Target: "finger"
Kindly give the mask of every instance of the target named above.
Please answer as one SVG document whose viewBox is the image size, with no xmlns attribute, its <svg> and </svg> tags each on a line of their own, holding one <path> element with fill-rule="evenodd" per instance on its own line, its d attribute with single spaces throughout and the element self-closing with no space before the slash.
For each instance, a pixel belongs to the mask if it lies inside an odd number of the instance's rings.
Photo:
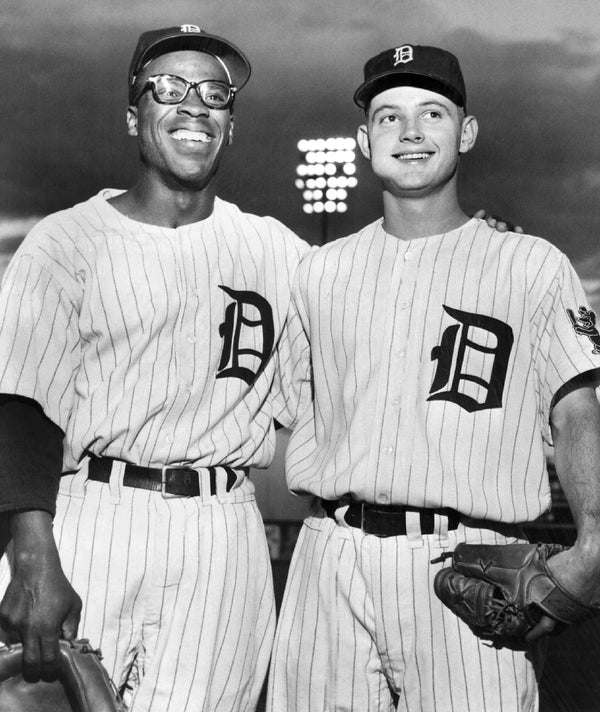
<svg viewBox="0 0 600 712">
<path fill-rule="evenodd" d="M 4 634 L 2 637 L 4 642 L 9 645 L 10 645 L 22 642 L 22 637 L 19 629 L 3 622 L 2 626 L 2 630 Z"/>
<path fill-rule="evenodd" d="M 487 216 L 486 221 L 487 225 L 492 228 L 496 228 L 498 224 L 498 223 L 497 219 L 493 216 L 489 215 L 491 216 Z"/>
<path fill-rule="evenodd" d="M 533 629 L 528 632 L 525 637 L 526 642 L 530 644 L 551 633 L 556 626 L 556 621 L 547 616 L 542 616 L 540 620 Z"/>
<path fill-rule="evenodd" d="M 515 226 L 513 231 L 520 234 L 524 234 L 525 232 L 522 226 Z"/>
<path fill-rule="evenodd" d="M 31 635 L 25 635 L 23 638 L 22 663 L 22 669 L 23 677 L 26 682 L 36 682 L 40 680 L 41 676 L 41 662 L 39 641 L 38 638 Z"/>
<path fill-rule="evenodd" d="M 473 215 L 474 218 L 483 219 L 487 218 L 486 217 L 486 211 L 483 209 L 479 209 L 481 210 L 476 211 Z"/>
<path fill-rule="evenodd" d="M 75 640 L 77 636 L 78 627 L 80 619 L 80 607 L 76 607 L 69 612 L 61 627 L 61 637 L 66 640 Z"/>
<path fill-rule="evenodd" d="M 50 682 L 57 679 L 59 671 L 59 657 L 60 653 L 59 646 L 59 640 L 57 636 L 47 638 L 43 638 L 40 642 L 40 661 L 41 665 L 40 674 L 41 679 Z"/>
</svg>

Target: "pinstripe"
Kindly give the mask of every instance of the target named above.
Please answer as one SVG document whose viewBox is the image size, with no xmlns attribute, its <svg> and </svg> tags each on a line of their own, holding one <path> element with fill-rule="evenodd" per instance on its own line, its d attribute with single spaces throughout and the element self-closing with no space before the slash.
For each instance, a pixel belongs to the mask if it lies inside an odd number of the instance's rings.
<svg viewBox="0 0 600 712">
<path fill-rule="evenodd" d="M 482 221 L 472 220 L 457 231 L 403 243 L 384 233 L 379 220 L 355 235 L 339 240 L 305 256 L 298 273 L 296 301 L 301 312 L 290 318 L 288 340 L 295 345 L 310 337 L 315 385 L 314 423 L 310 407 L 298 419 L 287 454 L 289 488 L 332 500 L 347 493 L 367 502 L 386 495 L 388 502 L 418 506 L 451 506 L 470 516 L 510 522 L 535 519 L 549 506 L 550 498 L 542 439 L 551 442 L 548 423 L 551 398 L 561 385 L 578 374 L 598 368 L 600 361 L 587 338 L 576 335 L 564 310 L 586 303 L 582 287 L 565 257 L 544 240 L 524 235 L 496 233 Z M 429 356 L 453 321 L 441 305 L 493 317 L 511 326 L 515 340 L 508 362 L 501 410 L 468 412 L 447 400 L 427 401 L 437 363 Z M 465 367 L 482 376 L 490 364 L 473 351 L 466 353 Z M 282 360 L 288 373 L 305 371 L 282 346 Z M 408 249 L 414 253 L 413 261 L 403 260 Z M 396 388 L 399 405 L 389 404 Z M 462 447 L 477 440 L 479 448 Z M 472 279 L 459 277 L 465 271 Z M 406 353 L 398 358 L 394 350 Z"/>
<path fill-rule="evenodd" d="M 482 271 L 476 261 L 480 256 L 479 251 L 474 252 L 475 242 L 477 235 L 477 230 L 470 238 L 468 249 L 466 251 L 466 263 L 464 267 L 464 271 L 467 275 L 481 273 Z M 464 413 L 461 412 L 459 426 L 469 431 L 467 442 L 475 442 L 475 424 L 466 422 L 464 418 Z M 459 451 L 459 441 L 456 437 L 453 444 L 453 462 L 461 462 L 464 456 Z M 474 448 L 468 448 L 466 471 L 471 472 L 474 466 L 477 467 L 478 463 L 473 464 L 472 461 L 474 453 Z M 465 297 L 465 293 L 469 287 L 468 281 L 463 279 L 461 287 L 461 303 Z M 479 305 L 481 297 L 481 279 L 477 283 L 478 298 L 477 302 Z M 457 248 L 464 238 L 462 229 L 456 242 Z M 484 368 L 483 363 L 480 363 L 479 377 L 483 376 Z M 472 500 L 475 494 L 471 491 Z M 455 484 L 459 487 L 458 479 Z M 484 492 L 483 487 L 479 491 Z M 456 497 L 458 500 L 458 491 Z"/>
<path fill-rule="evenodd" d="M 208 607 L 205 602 L 208 596 L 208 586 L 205 590 L 205 594 L 204 598 L 201 602 L 200 609 L 202 612 L 201 629 L 203 629 L 206 615 L 208 611 Z M 208 560 L 209 562 L 208 573 L 208 580 L 212 579 L 211 574 L 212 563 L 214 559 L 214 543 L 211 538 Z M 199 672 L 200 668 L 199 650 L 194 653 L 194 660 L 193 669 Z M 176 664 L 179 668 L 180 659 L 185 647 L 181 645 L 177 655 Z M 194 589 L 199 588 L 200 571 L 198 568 L 195 578 L 194 585 Z M 191 685 L 184 702 L 184 710 L 190 702 L 190 697 L 192 688 Z M 192 610 L 191 599 L 186 612 L 186 619 L 191 616 Z M 211 529 L 213 525 L 213 513 L 211 509 Z"/>
<path fill-rule="evenodd" d="M 424 537 L 424 548 L 410 548 L 404 538 L 380 539 L 335 525 L 328 519 L 309 517 L 303 528 L 286 589 L 271 668 L 268 702 L 269 712 L 322 712 L 326 710 L 361 712 L 387 712 L 394 707 L 387 683 L 399 692 L 401 709 L 407 712 L 467 712 L 534 711 L 537 707 L 535 675 L 527 654 L 487 647 L 432 594 L 431 580 L 437 568 L 427 566 L 435 551 L 434 537 Z M 460 539 L 482 540 L 479 530 L 463 530 L 451 535 L 450 548 Z M 357 577 L 373 586 L 370 598 L 374 616 L 365 613 L 365 589 Z M 519 681 L 517 692 L 506 684 L 507 676 Z M 506 539 L 492 533 L 492 540 L 502 542 Z"/>
<path fill-rule="evenodd" d="M 288 421 L 295 425 L 287 455 L 287 478 L 291 491 L 326 499 L 348 496 L 371 503 L 454 508 L 473 518 L 511 523 L 534 519 L 551 504 L 543 442 L 551 443 L 549 420 L 552 398 L 563 385 L 581 373 L 598 373 L 600 360 L 588 338 L 576 334 L 566 311 L 587 304 L 580 282 L 564 255 L 539 237 L 496 233 L 482 221 L 471 220 L 457 231 L 404 242 L 385 234 L 380 221 L 304 257 L 294 282 L 291 312 L 279 352 Z M 534 665 L 523 653 L 488 648 L 432 594 L 435 549 L 452 548 L 459 541 L 508 541 L 490 525 L 437 534 L 379 539 L 333 521 L 322 513 L 309 516 L 303 528 L 288 578 L 271 670 L 270 712 L 385 711 L 393 707 L 395 690 L 404 711 L 531 712 L 538 707 Z M 303 405 L 302 381 L 310 368 L 314 378 L 314 405 Z M 488 382 L 492 369 L 505 356 L 504 369 L 496 383 Z M 373 614 L 367 613 L 364 580 Z M 458 336 L 465 341 L 464 354 L 458 350 Z M 468 409 L 459 394 L 478 406 Z M 499 400 L 491 406 L 484 399 L 492 395 Z M 345 675 L 352 685 L 337 684 Z"/>
<path fill-rule="evenodd" d="M 224 591 L 224 596 L 229 596 L 229 604 L 221 608 L 223 617 L 226 622 L 222 639 L 220 644 L 213 654 L 214 661 L 213 672 L 220 666 L 223 653 L 228 651 L 224 648 L 226 638 L 232 624 L 235 624 L 236 618 L 233 613 L 233 606 L 235 599 L 243 598 L 243 602 L 241 614 L 242 618 L 246 617 L 249 565 L 245 566 L 242 573 L 243 583 L 240 579 L 240 550 L 247 542 L 247 538 L 241 537 L 241 544 L 231 538 L 228 529 L 227 522 L 225 522 L 227 549 L 231 548 L 231 553 L 228 557 L 234 572 L 234 584 Z M 231 686 L 231 666 L 227 666 L 225 661 L 224 669 L 228 671 L 222 688 L 220 697 L 216 699 L 217 707 L 226 689 Z M 251 560 L 246 550 L 244 563 Z M 236 658 L 240 648 L 236 647 Z M 236 665 L 236 669 L 244 666 Z M 213 686 L 210 680 L 208 686 Z M 237 512 L 233 514 L 237 517 Z"/>
<path fill-rule="evenodd" d="M 497 458 L 493 458 L 493 450 L 491 450 L 495 444 L 491 437 L 492 427 L 491 412 L 488 416 L 488 431 L 486 436 L 485 453 L 485 457 L 486 461 L 490 462 L 490 472 L 493 473 L 499 471 L 499 462 L 500 452 Z M 496 480 L 491 482 L 489 487 L 482 487 L 480 495 L 485 503 L 484 513 L 483 516 L 486 520 L 489 516 L 489 510 L 488 493 L 494 491 L 496 495 L 496 511 L 501 509 L 501 500 L 499 492 L 500 479 L 496 477 Z M 493 271 L 494 275 L 493 306 L 497 305 L 497 297 L 499 293 L 498 285 L 501 267 L 500 261 L 498 261 Z M 493 265 L 494 259 L 490 252 L 491 252 L 489 244 L 485 250 L 484 263 L 488 261 Z M 504 443 L 504 433 L 499 440 Z M 481 294 L 481 282 L 479 282 L 479 289 Z M 471 461 L 468 468 L 471 469 Z M 512 370 L 513 365 L 509 366 Z"/>
<path fill-rule="evenodd" d="M 128 548 L 126 560 L 126 566 L 125 573 L 122 577 L 123 584 L 120 590 L 120 597 L 123 602 L 118 612 L 118 619 L 117 632 L 115 638 L 115 646 L 112 653 L 116 660 L 118 655 L 117 642 L 122 641 L 127 632 L 123 633 L 123 622 L 127 614 L 125 604 L 127 592 L 131 588 L 128 581 L 132 567 L 132 555 L 138 552 L 133 552 L 131 548 Z M 132 650 L 135 648 L 134 639 L 136 635 L 140 637 L 140 632 L 136 628 L 134 622 L 130 620 L 130 629 L 128 637 L 126 638 L 124 646 L 126 650 Z M 146 546 L 143 551 L 143 561 L 142 570 L 146 572 L 148 561 L 148 549 Z M 150 533 L 148 524 L 149 520 L 149 515 L 146 506 L 145 519 L 146 524 L 145 533 L 146 540 L 148 540 Z M 141 590 L 138 590 L 133 599 L 133 610 L 138 604 Z M 133 513 L 129 515 L 128 526 L 130 530 L 134 525 Z"/>
<path fill-rule="evenodd" d="M 99 197 L 42 222 L 26 241 L 7 272 L 7 286 L 26 258 L 35 269 L 24 281 L 34 289 L 37 277 L 61 261 L 60 284 L 68 291 L 55 297 L 57 306 L 66 294 L 80 301 L 65 332 L 73 335 L 67 343 L 80 344 L 82 358 L 75 352 L 72 358 L 77 367 L 78 393 L 73 410 L 71 389 L 63 391 L 61 412 L 56 412 L 54 392 L 60 381 L 65 387 L 64 369 L 70 351 L 56 352 L 56 338 L 36 345 L 36 350 L 53 343 L 44 374 L 55 374 L 56 384 L 45 375 L 46 397 L 35 391 L 47 413 L 67 432 L 66 468 L 75 468 L 83 450 L 93 441 L 107 454 L 149 465 L 167 460 L 203 465 L 210 456 L 233 463 L 266 464 L 273 452 L 269 417 L 262 411 L 273 374 L 272 367 L 267 368 L 253 389 L 244 394 L 245 384 L 229 379 L 214 383 L 203 374 L 213 373 L 222 345 L 218 332 L 225 295 L 205 287 L 215 268 L 221 271 L 216 280 L 266 291 L 279 330 L 282 325 L 289 295 L 289 276 L 304 248 L 275 221 L 247 216 L 219 200 L 215 210 L 225 215 L 199 227 L 207 233 L 195 238 L 192 230 L 181 230 L 180 251 L 174 251 L 173 235 L 167 230 L 141 226 L 120 217 Z M 33 394 L 29 384 L 4 372 L 0 384 L 7 391 L 15 389 L 28 397 Z M 4 293 L 2 334 L 9 334 L 5 314 L 19 312 L 19 293 L 9 296 L 6 288 Z M 15 361 L 14 339 L 6 338 L 0 362 Z M 41 378 L 31 358 L 21 360 L 25 378 Z M 189 326 L 194 324 L 201 334 L 193 346 L 186 342 Z M 18 343 L 35 333 L 33 319 L 30 325 L 20 324 L 23 331 Z M 237 231 L 232 235 L 209 236 L 212 227 Z M 164 443 L 164 432 L 178 432 L 177 442 Z M 185 393 L 179 379 L 190 379 L 192 394 Z M 261 273 L 261 266 L 278 265 L 268 276 Z M 205 298 L 190 298 L 197 283 Z M 90 232 L 75 237 L 68 232 L 75 227 Z M 80 273 L 85 275 L 85 298 L 78 282 Z M 206 315 L 213 315 L 214 328 L 206 329 Z M 176 338 L 169 338 L 169 323 L 174 323 Z M 102 271 L 101 284 L 93 284 L 97 271 Z M 227 416 L 218 404 L 224 396 Z M 52 316 L 47 310 L 42 312 L 44 321 Z M 65 273 L 71 272 L 71 282 L 67 286 Z M 231 258 L 239 249 L 244 257 Z M 253 437 L 248 437 L 249 422 Z M 226 217 L 229 210 L 236 218 Z"/>
<path fill-rule="evenodd" d="M 429 482 L 431 461 L 430 445 L 424 451 L 423 465 L 425 482 Z M 440 240 L 435 251 L 434 249 L 431 258 L 434 271 L 438 263 L 441 248 L 443 243 Z M 423 340 L 418 355 L 419 362 L 425 361 L 425 343 Z M 425 309 L 428 313 L 430 309 L 432 295 L 429 292 L 426 296 Z M 415 396 L 410 406 L 416 413 L 418 396 L 415 392 Z M 440 481 L 440 491 L 444 490 L 443 489 L 444 474 L 443 470 L 439 473 Z M 410 479 L 412 479 L 412 464 L 410 461 L 407 466 Z M 422 269 L 422 263 L 424 252 L 419 257 L 419 268 Z M 412 335 L 412 328 L 409 324 L 409 339 Z"/>
<path fill-rule="evenodd" d="M 268 465 L 273 455 L 275 396 L 271 394 L 276 362 L 268 353 L 253 384 L 236 377 L 216 378 L 225 342 L 223 327 L 233 298 L 223 289 L 254 292 L 267 305 L 264 317 L 274 343 L 278 343 L 288 308 L 291 279 L 301 255 L 310 249 L 276 220 L 242 213 L 235 205 L 216 199 L 213 214 L 199 223 L 172 230 L 129 220 L 106 201 L 115 191 L 103 191 L 93 199 L 45 219 L 30 232 L 7 269 L 0 295 L 0 391 L 35 399 L 65 433 L 64 472 L 80 471 L 62 477 L 55 528 L 63 569 L 84 601 L 80 632 L 102 648 L 107 669 L 119 686 L 124 683 L 136 656 L 142 678 L 131 708 L 133 712 L 182 712 L 186 708 L 208 712 L 253 712 L 271 652 L 275 611 L 268 550 L 253 488 L 240 467 Z M 161 494 L 122 486 L 118 468 L 107 485 L 86 481 L 86 452 L 96 454 L 147 466 L 189 465 L 198 470 L 204 499 L 163 499 Z M 252 316 L 239 344 L 241 349 L 261 343 Z M 211 498 L 206 489 L 211 478 L 217 495 Z"/>
</svg>

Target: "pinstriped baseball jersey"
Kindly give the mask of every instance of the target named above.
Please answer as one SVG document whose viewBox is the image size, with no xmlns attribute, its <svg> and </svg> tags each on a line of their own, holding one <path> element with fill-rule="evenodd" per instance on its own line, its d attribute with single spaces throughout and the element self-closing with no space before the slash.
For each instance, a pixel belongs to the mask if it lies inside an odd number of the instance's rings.
<svg viewBox="0 0 600 712">
<path fill-rule="evenodd" d="M 106 201 L 116 191 L 104 191 L 90 200 L 40 222 L 23 242 L 7 271 L 0 296 L 0 391 L 35 399 L 64 431 L 64 470 L 79 470 L 61 477 L 54 528 L 62 568 L 83 602 L 79 633 L 103 649 L 105 668 L 120 687 L 128 682 L 133 664 L 140 673 L 130 700 L 132 712 L 180 712 L 202 709 L 218 712 L 253 712 L 270 658 L 275 619 L 272 577 L 264 528 L 245 466 L 267 466 L 274 450 L 271 392 L 275 366 L 273 353 L 288 312 L 291 276 L 308 246 L 275 220 L 244 214 L 235 205 L 216 199 L 212 215 L 203 221 L 172 230 L 129 220 Z M 190 465 L 198 471 L 199 496 L 174 497 L 128 485 L 124 461 L 145 466 Z M 88 478 L 89 453 L 114 458 L 107 483 Z M 5 591 L 11 574 L 8 554 L 0 564 L 0 590 Z"/>
<path fill-rule="evenodd" d="M 317 250 L 303 259 L 297 274 L 287 344 L 281 351 L 282 367 L 294 388 L 279 419 L 295 427 L 287 453 L 287 479 L 291 490 L 333 500 L 349 493 L 358 500 L 383 504 L 406 504 L 419 507 L 451 507 L 479 519 L 513 522 L 533 520 L 551 505 L 545 466 L 544 441 L 550 442 L 549 416 L 554 397 L 568 380 L 600 367 L 599 338 L 579 280 L 565 256 L 543 239 L 511 233 L 499 233 L 473 218 L 460 228 L 446 234 L 405 241 L 386 234 L 379 220 L 358 233 Z M 314 380 L 314 405 L 308 405 L 310 369 Z M 310 364 L 306 336 L 312 347 Z"/>
<path fill-rule="evenodd" d="M 273 453 L 274 439 L 268 395 L 274 368 L 269 357 L 279 335 L 288 307 L 290 278 L 300 257 L 309 247 L 276 220 L 245 214 L 233 205 L 216 198 L 213 215 L 200 222 L 173 229 L 138 223 L 125 217 L 105 200 L 117 192 L 106 190 L 86 202 L 46 218 L 34 228 L 18 250 L 7 271 L 0 299 L 0 392 L 14 393 L 38 400 L 47 415 L 65 431 L 65 470 L 75 470 L 85 450 L 151 467 L 170 464 L 251 466 L 267 466 Z"/>
</svg>

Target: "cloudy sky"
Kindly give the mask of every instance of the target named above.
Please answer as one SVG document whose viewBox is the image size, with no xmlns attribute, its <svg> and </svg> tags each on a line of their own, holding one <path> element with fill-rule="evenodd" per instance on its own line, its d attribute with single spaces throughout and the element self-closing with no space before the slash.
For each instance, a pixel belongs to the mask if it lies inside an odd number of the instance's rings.
<svg viewBox="0 0 600 712">
<path fill-rule="evenodd" d="M 190 22 L 231 39 L 247 53 L 253 66 L 253 76 L 236 103 L 236 139 L 219 174 L 220 194 L 252 212 L 275 215 L 312 243 L 320 239 L 317 217 L 302 214 L 300 195 L 294 184 L 298 138 L 354 135 L 362 115 L 351 101 L 366 59 L 384 49 L 408 42 L 440 45 L 457 53 L 468 85 L 470 111 L 480 119 L 480 137 L 474 152 L 462 161 L 461 198 L 468 211 L 482 207 L 520 223 L 530 232 L 551 239 L 572 258 L 595 301 L 600 302 L 600 249 L 597 238 L 600 201 L 600 3 L 594 0 L 567 3 L 562 0 L 311 0 L 222 0 L 205 2 L 140 0 L 0 0 L 0 50 L 4 92 L 0 119 L 0 259 L 6 260 L 33 219 L 82 200 L 106 186 L 125 188 L 134 180 L 137 162 L 135 144 L 125 133 L 126 69 L 138 35 L 146 29 Z M 380 215 L 379 190 L 362 158 L 358 165 L 359 187 L 352 192 L 349 212 L 330 221 L 330 238 L 343 235 Z"/>
</svg>

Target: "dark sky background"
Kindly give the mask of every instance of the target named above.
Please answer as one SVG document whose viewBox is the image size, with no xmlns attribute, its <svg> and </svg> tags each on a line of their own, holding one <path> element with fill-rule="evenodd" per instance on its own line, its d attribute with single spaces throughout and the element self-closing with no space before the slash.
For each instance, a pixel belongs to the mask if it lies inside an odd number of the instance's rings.
<svg viewBox="0 0 600 712">
<path fill-rule="evenodd" d="M 135 180 L 137 165 L 135 142 L 125 134 L 126 70 L 138 35 L 147 29 L 191 22 L 231 40 L 246 52 L 253 66 L 252 78 L 236 102 L 236 137 L 218 175 L 220 194 L 250 212 L 275 215 L 311 243 L 319 241 L 319 218 L 302 213 L 300 192 L 294 186 L 298 139 L 354 135 L 362 114 L 351 100 L 366 60 L 379 51 L 408 42 L 440 45 L 459 55 L 469 92 L 469 111 L 479 118 L 480 134 L 476 148 L 461 165 L 461 200 L 467 212 L 483 207 L 523 225 L 528 232 L 549 238 L 571 257 L 593 300 L 600 307 L 598 228 L 600 181 L 600 4 L 595 0 L 567 3 L 556 0 L 346 0 L 288 2 L 229 0 L 215 2 L 119 0 L 0 0 L 0 64 L 4 91 L 0 119 L 0 270 L 33 220 L 84 199 L 106 186 L 125 188 Z M 329 220 L 330 239 L 351 232 L 380 215 L 379 189 L 362 157 L 358 164 L 359 186 L 351 192 L 348 213 Z"/>
</svg>

